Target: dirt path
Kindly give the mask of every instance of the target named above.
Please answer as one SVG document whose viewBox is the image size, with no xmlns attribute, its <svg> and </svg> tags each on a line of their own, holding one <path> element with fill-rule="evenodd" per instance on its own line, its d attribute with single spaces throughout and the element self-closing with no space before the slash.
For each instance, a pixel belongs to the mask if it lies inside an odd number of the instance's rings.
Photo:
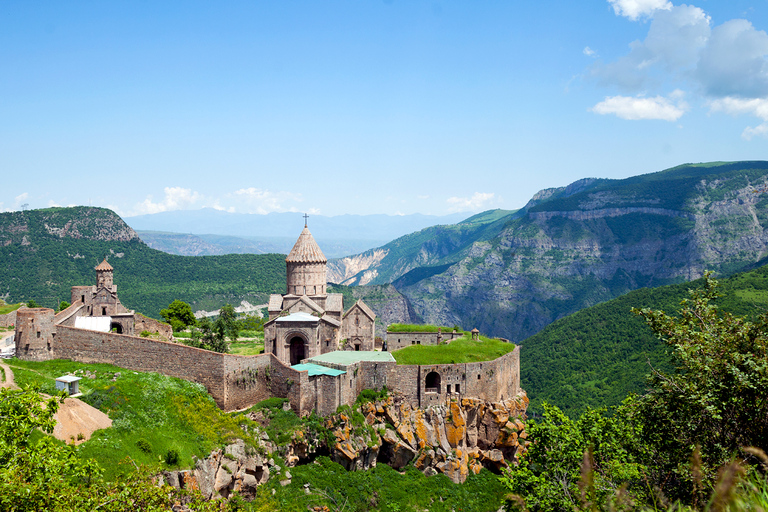
<svg viewBox="0 0 768 512">
<path fill-rule="evenodd" d="M 112 420 L 104 413 L 77 398 L 68 397 L 60 405 L 54 417 L 56 423 L 53 433 L 54 437 L 65 442 L 79 444 L 88 440 L 95 431 L 112 426 Z M 5 374 L 5 379 L 0 383 L 0 387 L 7 387 L 13 389 L 19 389 L 15 382 L 13 372 L 7 364 L 0 360 L 0 366 Z M 49 395 L 42 395 L 47 399 Z"/>
<path fill-rule="evenodd" d="M 0 368 L 2 368 L 5 376 L 4 380 L 0 384 L 0 388 L 7 388 L 16 389 L 19 387 L 15 384 L 13 372 L 10 367 L 1 360 L 0 361 Z"/>
</svg>

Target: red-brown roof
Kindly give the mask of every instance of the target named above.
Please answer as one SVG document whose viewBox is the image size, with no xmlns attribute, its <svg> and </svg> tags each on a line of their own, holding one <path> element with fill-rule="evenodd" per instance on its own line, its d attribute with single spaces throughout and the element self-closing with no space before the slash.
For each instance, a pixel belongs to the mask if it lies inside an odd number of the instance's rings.
<svg viewBox="0 0 768 512">
<path fill-rule="evenodd" d="M 100 271 L 106 271 L 113 270 L 113 267 L 107 262 L 106 257 L 96 268 L 95 266 L 95 270 Z"/>
<path fill-rule="evenodd" d="M 327 260 L 306 226 L 302 231 L 298 239 L 286 259 L 286 262 L 301 263 L 326 263 Z"/>
</svg>

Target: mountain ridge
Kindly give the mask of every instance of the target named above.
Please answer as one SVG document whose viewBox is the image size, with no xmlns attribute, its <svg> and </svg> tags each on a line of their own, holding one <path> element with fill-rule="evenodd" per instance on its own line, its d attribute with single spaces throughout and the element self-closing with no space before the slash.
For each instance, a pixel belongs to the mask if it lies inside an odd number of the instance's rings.
<svg viewBox="0 0 768 512">
<path fill-rule="evenodd" d="M 431 227 L 359 255 L 329 262 L 329 279 L 345 284 L 376 285 L 391 283 L 411 304 L 416 315 L 429 323 L 477 328 L 486 333 L 518 341 L 528 337 L 556 319 L 640 287 L 657 286 L 699 278 L 707 268 L 727 276 L 768 256 L 768 195 L 768 161 L 737 162 L 681 165 L 662 171 L 616 180 L 585 178 L 564 187 L 541 190 L 521 210 L 482 222 L 483 214 L 477 224 Z"/>
</svg>

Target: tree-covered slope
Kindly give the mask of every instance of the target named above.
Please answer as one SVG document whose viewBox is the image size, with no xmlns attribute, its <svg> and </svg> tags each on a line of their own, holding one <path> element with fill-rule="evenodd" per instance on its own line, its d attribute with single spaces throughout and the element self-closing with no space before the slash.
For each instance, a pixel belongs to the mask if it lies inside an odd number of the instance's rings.
<svg viewBox="0 0 768 512">
<path fill-rule="evenodd" d="M 201 257 L 174 256 L 147 247 L 129 227 L 112 211 L 100 208 L 75 207 L 71 208 L 55 208 L 0 214 L 0 294 L 15 302 L 33 299 L 43 306 L 55 307 L 63 300 L 70 300 L 70 286 L 95 284 L 95 266 L 106 257 L 114 268 L 115 279 L 121 301 L 128 307 L 152 317 L 158 317 L 160 309 L 176 299 L 184 300 L 196 308 L 211 309 L 236 300 L 263 301 L 271 293 L 283 291 L 285 284 L 285 256 L 275 254 L 259 255 L 241 254 Z"/>
<path fill-rule="evenodd" d="M 669 370 L 665 345 L 654 336 L 643 320 L 630 312 L 632 308 L 649 308 L 663 310 L 671 313 L 678 310 L 680 301 L 688 297 L 688 290 L 704 287 L 703 278 L 695 281 L 649 289 L 644 288 L 630 292 L 610 301 L 588 308 L 556 321 L 521 343 L 521 384 L 531 398 L 531 411 L 540 411 L 541 401 L 553 403 L 572 416 L 578 415 L 587 406 L 618 405 L 630 392 L 643 393 L 647 376 L 653 368 Z M 722 280 L 717 305 L 723 310 L 740 316 L 755 317 L 768 309 L 768 265 Z"/>
</svg>

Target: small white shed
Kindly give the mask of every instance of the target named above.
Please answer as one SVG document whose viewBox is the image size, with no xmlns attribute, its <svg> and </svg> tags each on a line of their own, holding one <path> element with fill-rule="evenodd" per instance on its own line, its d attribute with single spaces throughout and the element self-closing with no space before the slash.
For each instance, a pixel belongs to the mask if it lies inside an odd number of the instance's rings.
<svg viewBox="0 0 768 512">
<path fill-rule="evenodd" d="M 72 375 L 66 375 L 56 379 L 56 390 L 63 390 L 67 392 L 67 394 L 71 396 L 79 394 L 79 382 L 82 378 Z"/>
</svg>

